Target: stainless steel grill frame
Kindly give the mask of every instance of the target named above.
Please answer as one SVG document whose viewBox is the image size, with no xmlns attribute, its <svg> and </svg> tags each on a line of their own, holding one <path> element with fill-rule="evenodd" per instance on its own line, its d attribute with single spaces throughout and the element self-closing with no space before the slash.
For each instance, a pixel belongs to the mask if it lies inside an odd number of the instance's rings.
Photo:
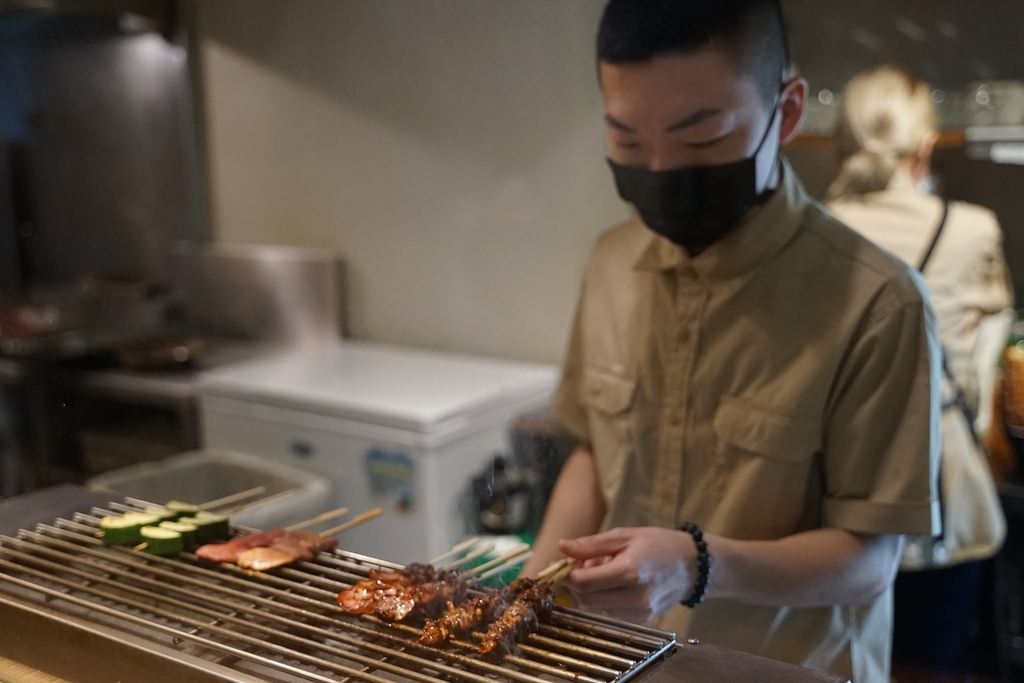
<svg viewBox="0 0 1024 683">
<path fill-rule="evenodd" d="M 676 649 L 675 635 L 571 609 L 556 608 L 551 618 L 514 653 L 495 660 L 474 654 L 474 642 L 459 639 L 443 649 L 418 644 L 419 628 L 388 624 L 372 617 L 354 618 L 336 604 L 336 594 L 375 568 L 400 568 L 386 561 L 339 550 L 269 573 L 255 573 L 230 566 L 205 564 L 187 552 L 176 558 L 161 558 L 125 548 L 105 547 L 97 536 L 100 517 L 146 507 L 147 501 L 127 499 L 18 532 L 17 536 L 0 536 L 0 600 L 55 619 L 67 619 L 131 641 L 139 649 L 179 660 L 196 669 L 221 672 L 221 680 L 415 682 L 443 681 L 532 683 L 566 681 L 605 683 L 627 681 Z"/>
</svg>

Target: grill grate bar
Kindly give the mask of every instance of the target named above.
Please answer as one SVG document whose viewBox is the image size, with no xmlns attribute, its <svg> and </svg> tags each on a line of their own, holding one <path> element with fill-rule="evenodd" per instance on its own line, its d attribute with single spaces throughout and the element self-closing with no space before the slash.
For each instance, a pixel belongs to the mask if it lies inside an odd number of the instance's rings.
<svg viewBox="0 0 1024 683">
<path fill-rule="evenodd" d="M 561 650 L 601 660 L 615 666 L 628 668 L 635 663 L 635 659 L 628 659 L 591 647 L 584 647 L 571 643 L 552 639 L 542 640 L 544 636 L 532 634 L 527 642 L 534 643 L 542 642 L 549 645 L 554 644 Z M 304 592 L 310 592 L 332 602 L 337 591 L 351 584 L 334 582 L 333 589 L 329 591 L 308 586 L 301 587 Z M 580 633 L 579 640 L 604 649 L 610 641 L 614 647 L 615 642 L 586 635 Z M 601 625 L 591 625 L 583 624 L 584 627 L 595 631 L 612 633 L 613 638 L 622 638 L 621 631 L 607 628 Z M 251 578 L 251 573 L 234 566 L 229 565 L 222 568 L 227 571 Z M 268 580 L 276 579 L 290 588 L 298 587 L 292 582 L 287 582 L 267 574 L 258 574 Z M 179 563 L 163 558 L 146 556 L 153 561 L 174 564 L 176 571 Z M 223 575 L 211 570 L 204 570 L 208 574 L 219 578 Z M 365 572 L 369 570 L 364 568 L 364 574 L 352 576 L 354 580 L 365 578 Z M 88 539 L 93 544 L 102 545 L 98 539 Z M 533 653 L 542 653 L 544 650 L 529 650 Z M 298 570 L 285 569 L 286 572 L 295 572 Z M 130 556 L 134 557 L 139 554 L 132 552 Z M 640 651 L 640 658 L 644 657 L 644 652 Z M 319 605 L 320 601 L 315 600 L 313 604 Z M 194 555 L 184 554 L 192 559 Z M 538 655 L 547 657 L 545 653 Z M 131 552 L 121 549 L 125 553 Z M 245 585 L 250 585 L 246 580 Z M 474 647 L 469 645 L 469 650 Z"/>
<path fill-rule="evenodd" d="M 181 614 L 147 604 L 119 594 L 89 586 L 83 586 L 62 578 L 47 575 L 40 571 L 22 567 L 20 571 L 41 578 L 47 579 L 75 591 L 114 601 L 160 618 L 166 619 L 193 627 L 196 632 L 207 632 L 224 638 L 223 642 L 235 640 L 251 645 L 255 645 L 309 664 L 367 681 L 387 681 L 375 676 L 368 676 L 365 671 L 348 667 L 234 631 L 213 625 Z M 227 621 L 240 624 L 247 628 L 268 633 L 275 637 L 307 644 L 302 639 L 287 633 L 274 632 L 269 628 L 190 605 L 185 607 L 185 611 L 211 615 L 218 621 Z M 436 679 L 396 666 L 386 664 L 358 654 L 336 651 L 343 657 L 393 673 L 397 673 L 425 683 L 433 683 Z M 491 683 L 486 677 L 473 676 L 467 678 L 480 683 Z M 18 568 L 14 564 L 0 559 L 0 566 Z M 127 592 L 122 585 L 120 592 Z M 157 598 L 157 602 L 168 602 Z M 69 594 L 63 593 L 64 598 Z M 187 632 L 182 628 L 181 633 Z"/>
<path fill-rule="evenodd" d="M 121 620 L 130 622 L 200 644 L 212 650 L 225 653 L 300 676 L 306 679 L 326 683 L 336 683 L 335 679 L 326 677 L 265 657 L 177 629 L 151 620 L 118 610 L 56 590 L 9 575 L 0 572 L 0 579 L 23 588 L 41 593 L 55 599 L 69 602 L 107 615 Z M 385 679 L 374 678 L 372 683 L 394 683 Z"/>
<path fill-rule="evenodd" d="M 672 634 L 558 606 L 549 621 L 511 653 L 497 661 L 479 657 L 474 651 L 482 633 L 470 634 L 442 649 L 419 644 L 420 629 L 406 624 L 389 624 L 369 615 L 355 620 L 336 603 L 337 591 L 367 577 L 371 569 L 402 569 L 401 565 L 346 551 L 336 551 L 268 573 L 251 572 L 232 565 L 206 565 L 188 552 L 174 558 L 159 557 L 124 548 L 109 548 L 97 537 L 100 518 L 146 506 L 147 502 L 128 498 L 125 504 L 112 502 L 108 509 L 98 508 L 18 533 L 18 538 L 0 537 L 0 592 L 5 581 L 37 592 L 48 602 L 55 599 L 170 634 L 177 643 L 188 642 L 210 653 L 248 661 L 308 680 L 348 680 L 368 683 L 445 680 L 484 683 L 499 680 L 534 683 L 556 679 L 586 683 L 616 683 L 627 680 L 676 646 Z M 236 531 L 251 531 L 235 525 Z"/>
<path fill-rule="evenodd" d="M 207 607 L 178 601 L 142 589 L 92 575 L 76 569 L 14 551 L 10 553 L 36 565 L 44 566 L 59 572 L 72 574 L 86 579 L 92 583 L 100 583 L 140 597 L 167 603 L 175 607 L 202 614 L 257 630 L 274 637 L 282 637 L 308 645 L 320 647 L 340 656 L 373 665 L 375 660 L 317 642 L 309 642 L 282 631 L 276 631 L 267 626 L 234 616 L 239 614 L 279 623 L 291 629 L 297 625 L 302 630 L 323 638 L 374 652 L 385 658 L 395 656 L 402 659 L 402 653 L 396 653 L 394 649 L 366 642 L 345 634 L 294 622 L 271 613 L 257 612 L 253 608 L 210 596 L 203 598 L 208 602 L 230 610 L 226 615 Z M 180 588 L 165 585 L 153 580 L 141 580 L 145 577 L 135 577 L 140 584 L 153 586 L 169 593 L 179 594 L 187 600 L 195 596 Z M 452 675 L 488 683 L 491 679 L 466 673 L 434 662 L 433 668 L 444 670 Z M 13 563 L 0 559 L 0 566 L 19 567 Z M 41 572 L 23 567 L 26 572 L 45 577 Z M 402 672 L 401 667 L 393 667 L 392 672 Z M 118 599 L 117 595 L 107 595 L 111 599 Z M 68 586 L 75 588 L 74 583 L 66 582 Z M 404 659 L 416 659 L 411 656 Z"/>
<path fill-rule="evenodd" d="M 578 659 L 567 657 L 558 653 L 525 645 L 520 649 L 523 653 L 532 655 L 538 658 L 550 660 L 583 669 L 595 674 L 615 677 L 617 670 L 592 664 Z M 555 644 L 559 649 L 571 651 L 578 655 L 583 655 L 606 660 L 618 666 L 628 669 L 636 663 L 634 661 L 622 658 L 589 648 L 584 648 L 568 643 L 563 643 L 559 641 L 548 641 Z M 324 591 L 309 588 L 325 598 L 333 599 L 335 591 Z M 245 574 L 249 574 L 236 567 L 226 567 L 226 569 Z M 531 637 L 531 641 L 543 637 L 535 635 Z M 472 648 L 471 644 L 466 644 L 465 647 Z M 529 659 L 523 663 L 530 665 Z M 163 558 L 150 558 L 158 561 Z M 94 539 L 89 539 L 96 543 L 100 543 Z M 289 587 L 293 585 L 288 583 Z"/>
<path fill-rule="evenodd" d="M 158 570 L 157 575 L 180 580 L 188 584 L 213 590 L 218 590 L 242 599 L 256 602 L 267 608 L 299 613 L 305 619 L 311 619 L 334 627 L 357 631 L 374 638 L 380 638 L 382 634 L 367 628 L 353 628 L 353 625 L 321 614 L 304 610 L 259 596 L 254 596 L 244 592 L 224 587 L 214 586 L 201 582 L 196 583 L 187 576 L 178 576 Z M 500 673 L 507 678 L 511 678 L 527 683 L 534 683 L 538 678 L 518 674 L 512 677 L 510 672 L 495 665 L 454 653 L 423 646 L 416 645 L 435 658 L 439 656 L 461 664 Z M 107 566 L 102 563 L 75 558 L 41 546 L 37 551 L 55 556 L 60 559 L 77 561 L 123 577 L 138 580 L 142 578 L 122 569 Z M 409 655 L 417 666 L 430 666 L 433 661 Z M 303 622 L 281 617 L 289 628 L 304 627 Z M 410 644 L 406 639 L 390 636 L 386 639 L 397 645 L 406 646 Z M 319 607 L 341 612 L 341 608 L 334 605 L 326 605 L 312 601 Z M 0 535 L 0 541 L 12 541 L 24 543 L 21 539 L 11 539 Z M 149 581 L 161 587 L 165 587 L 161 582 Z M 302 597 L 281 593 L 282 597 Z M 195 595 L 186 591 L 185 595 Z M 205 594 L 202 599 L 210 599 Z M 395 650 L 390 650 L 390 654 L 395 654 Z M 142 569 L 152 571 L 151 567 Z"/>
<path fill-rule="evenodd" d="M 224 591 L 242 599 L 257 601 L 269 609 L 284 609 L 297 612 L 305 619 L 312 619 L 335 626 L 352 630 L 351 624 L 319 614 L 232 589 L 214 586 L 187 576 L 164 571 L 143 565 L 135 560 L 136 553 L 122 549 L 112 557 L 95 550 L 83 548 L 84 552 L 91 553 L 168 578 L 182 581 L 196 587 Z M 417 645 L 417 648 L 429 654 L 431 658 L 441 657 L 464 665 L 468 664 L 476 668 L 485 668 L 493 672 L 500 672 L 502 676 L 526 683 L 536 683 L 536 677 L 511 671 L 485 662 L 448 651 Z M 583 683 L 603 683 L 600 679 L 589 678 L 578 673 L 554 668 L 542 663 L 515 656 L 507 656 L 504 661 L 517 664 L 523 668 Z M 263 586 L 257 586 L 259 590 L 270 591 L 286 599 L 296 599 L 336 613 L 344 613 L 334 602 L 333 593 L 327 593 L 332 599 L 329 604 Z M 42 546 L 38 552 L 51 553 L 62 559 L 83 562 L 128 578 L 136 576 L 130 572 L 63 554 Z M 411 627 L 396 625 L 388 625 L 370 618 L 373 622 L 391 630 L 407 630 L 418 638 L 419 630 Z M 68 543 L 30 532 L 22 532 L 61 545 L 74 546 Z M 415 666 L 430 666 L 432 659 L 416 658 Z M 393 642 L 402 646 L 410 645 L 409 641 L 399 638 L 392 638 Z M 222 578 L 245 585 L 245 581 L 229 575 Z M 379 633 L 363 628 L 364 635 L 379 637 Z M 464 649 L 475 650 L 472 644 L 455 642 Z M 301 627 L 303 622 L 288 620 L 290 627 Z M 150 560 L 173 562 L 160 557 L 145 556 Z M 13 540 L 24 543 L 23 539 L 11 539 L 0 536 L 0 540 Z"/>
<path fill-rule="evenodd" d="M 661 646 L 665 641 L 666 635 L 672 635 L 661 631 L 599 615 L 568 608 L 560 607 L 555 612 L 555 619 L 565 624 L 578 628 L 576 642 L 586 642 L 599 647 L 604 647 L 611 643 L 611 649 L 616 649 L 624 642 L 639 646 L 624 655 L 644 657 L 650 649 Z M 373 558 L 343 552 L 366 561 L 370 564 L 338 563 L 359 573 L 342 573 L 347 582 L 334 581 L 330 584 L 336 593 L 340 588 L 350 586 L 350 582 L 365 579 L 369 570 L 379 563 Z M 309 574 L 321 574 L 325 569 L 318 564 L 329 557 L 321 553 L 317 563 L 301 561 L 279 571 L 302 580 L 308 580 Z M 250 575 L 244 570 L 230 565 L 223 568 L 244 575 Z M 390 563 L 382 563 L 387 568 L 401 569 L 401 565 Z M 587 632 L 601 634 L 603 638 L 588 636 Z M 196 559 L 194 555 L 184 554 L 191 559 Z M 299 574 L 293 573 L 301 571 L 297 567 L 307 572 Z M 290 587 L 295 587 L 291 582 L 284 582 Z M 322 596 L 326 596 L 325 592 L 317 592 Z M 541 631 L 545 631 L 546 626 L 542 626 Z"/>
</svg>

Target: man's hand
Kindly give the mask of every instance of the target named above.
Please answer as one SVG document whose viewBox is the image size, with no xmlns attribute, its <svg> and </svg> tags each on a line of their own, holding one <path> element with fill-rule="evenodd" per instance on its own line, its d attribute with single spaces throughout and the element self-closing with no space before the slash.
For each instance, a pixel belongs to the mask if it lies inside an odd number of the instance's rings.
<svg viewBox="0 0 1024 683">
<path fill-rule="evenodd" d="M 841 528 L 816 529 L 775 540 L 742 541 L 704 534 L 715 563 L 709 587 L 710 597 L 766 606 L 815 607 L 838 605 L 863 605 L 883 594 L 893 581 L 902 552 L 903 540 L 899 535 L 859 535 Z M 578 561 L 578 568 L 569 576 L 569 584 L 584 607 L 639 623 L 647 622 L 667 612 L 690 594 L 695 583 L 697 550 L 691 536 L 681 531 L 658 528 L 622 528 L 558 544 L 562 553 Z"/>
<path fill-rule="evenodd" d="M 618 528 L 596 535 L 560 542 L 559 548 L 563 554 L 578 561 L 578 566 L 569 577 L 569 586 L 585 609 L 606 612 L 612 616 L 637 623 L 645 623 L 664 614 L 690 595 L 694 584 L 697 551 L 691 535 L 681 531 L 654 527 Z"/>
</svg>

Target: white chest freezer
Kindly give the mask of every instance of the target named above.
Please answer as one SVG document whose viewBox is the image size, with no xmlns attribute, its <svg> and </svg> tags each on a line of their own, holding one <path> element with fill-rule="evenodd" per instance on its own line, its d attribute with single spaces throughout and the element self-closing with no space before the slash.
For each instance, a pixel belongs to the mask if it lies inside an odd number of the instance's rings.
<svg viewBox="0 0 1024 683">
<path fill-rule="evenodd" d="M 464 534 L 465 525 L 461 502 L 469 479 L 498 451 L 507 450 L 508 429 L 515 416 L 548 404 L 558 373 L 550 366 L 474 358 L 389 346 L 345 341 L 336 345 L 288 353 L 209 371 L 199 379 L 200 414 L 204 447 L 248 453 L 325 475 L 334 485 L 334 502 L 358 512 L 379 504 L 387 514 L 344 535 L 340 540 L 347 549 L 400 562 L 424 561 L 445 551 Z"/>
</svg>

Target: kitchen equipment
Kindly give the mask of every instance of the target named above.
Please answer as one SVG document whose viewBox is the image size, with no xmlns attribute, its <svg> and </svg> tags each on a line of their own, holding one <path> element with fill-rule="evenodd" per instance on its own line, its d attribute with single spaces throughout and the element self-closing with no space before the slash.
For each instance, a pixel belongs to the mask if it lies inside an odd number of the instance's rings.
<svg viewBox="0 0 1024 683">
<path fill-rule="evenodd" d="M 495 660 L 477 656 L 471 645 L 439 648 L 418 646 L 419 629 L 409 626 L 390 626 L 371 618 L 348 617 L 336 604 L 336 594 L 377 567 L 395 568 L 400 565 L 339 550 L 270 574 L 252 574 L 232 566 L 202 564 L 189 553 L 166 559 L 123 548 L 107 547 L 95 536 L 101 517 L 142 508 L 146 502 L 128 499 L 19 532 L 18 537 L 0 536 L 0 623 L 20 625 L 2 638 L 0 654 L 20 661 L 38 659 L 38 653 L 60 651 L 58 659 L 73 663 L 76 681 L 111 680 L 268 681 L 417 681 L 517 682 L 564 681 L 599 683 L 631 680 L 675 653 L 677 646 L 673 634 L 569 609 L 556 608 L 552 618 L 514 654 Z M 149 668 L 141 678 L 125 674 L 146 663 Z"/>
<path fill-rule="evenodd" d="M 471 532 L 501 535 L 521 534 L 528 531 L 532 483 L 522 469 L 502 455 L 496 455 L 482 472 L 473 477 L 468 493 L 468 519 Z"/>
<path fill-rule="evenodd" d="M 529 518 L 527 522 L 527 531 L 534 534 L 538 533 L 552 492 L 564 465 L 579 440 L 567 432 L 554 418 L 547 408 L 520 416 L 513 424 L 511 432 L 513 458 L 523 473 L 522 477 L 529 485 Z"/>
<path fill-rule="evenodd" d="M 182 337 L 178 338 L 161 339 L 122 346 L 114 350 L 118 365 L 124 369 L 140 371 L 161 371 L 190 368 L 194 366 L 205 347 L 203 340 L 195 337 Z"/>
<path fill-rule="evenodd" d="M 265 491 L 262 497 L 231 518 L 237 523 L 264 528 L 285 526 L 311 517 L 328 506 L 332 496 L 330 483 L 324 478 L 299 469 L 242 454 L 222 451 L 196 451 L 181 454 L 153 463 L 138 464 L 96 476 L 87 481 L 87 487 L 98 491 L 113 492 L 142 499 L 159 501 L 178 500 L 197 502 L 212 500 L 257 486 L 263 486 Z"/>
<path fill-rule="evenodd" d="M 403 562 L 439 555 L 462 537 L 467 525 L 461 506 L 469 480 L 496 451 L 505 450 L 508 428 L 517 415 L 547 404 L 556 380 L 554 367 L 476 358 L 367 343 L 347 342 L 218 369 L 204 374 L 199 381 L 201 428 L 206 447 L 248 453 L 322 474 L 334 483 L 335 504 L 360 508 L 381 506 L 390 512 L 371 528 L 355 530 L 346 540 L 346 548 Z"/>
<path fill-rule="evenodd" d="M 306 346 L 333 342 L 339 338 L 344 325 L 344 301 L 342 281 L 342 266 L 336 254 L 329 250 L 271 245 L 180 242 L 172 249 L 171 268 L 175 295 L 181 316 L 190 329 L 203 336 L 255 340 L 268 343 Z"/>
</svg>

